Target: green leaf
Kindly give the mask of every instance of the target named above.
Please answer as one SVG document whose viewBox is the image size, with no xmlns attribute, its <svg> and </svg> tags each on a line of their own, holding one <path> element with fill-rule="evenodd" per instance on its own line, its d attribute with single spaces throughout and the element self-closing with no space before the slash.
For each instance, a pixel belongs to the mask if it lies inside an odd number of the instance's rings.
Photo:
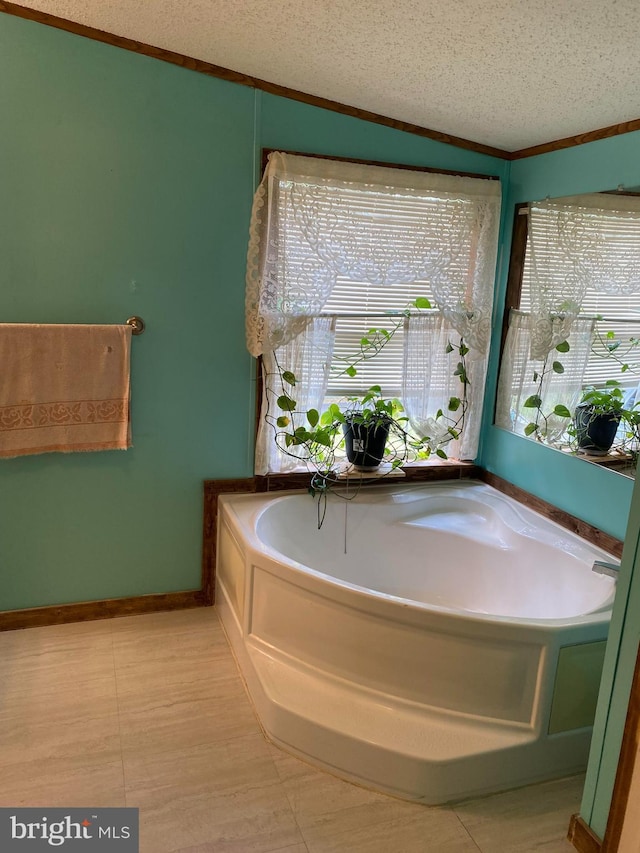
<svg viewBox="0 0 640 853">
<path fill-rule="evenodd" d="M 310 425 L 314 427 L 318 424 L 319 420 L 319 412 L 315 409 L 310 409 L 307 413 L 307 419 Z"/>
<path fill-rule="evenodd" d="M 465 385 L 469 382 L 468 381 L 465 367 L 463 362 L 459 362 L 455 370 L 454 371 L 453 375 L 459 377 L 462 384 Z"/>
<path fill-rule="evenodd" d="M 459 437 L 460 433 L 460 432 L 452 427 L 448 427 L 448 433 L 450 434 L 453 439 L 457 439 Z"/>
<path fill-rule="evenodd" d="M 362 337 L 360 341 L 360 346 L 364 348 L 365 347 L 371 346 L 371 342 L 369 338 L 365 337 Z"/>
<path fill-rule="evenodd" d="M 344 416 L 337 404 L 334 403 L 330 405 L 329 410 L 333 419 L 334 420 L 344 424 Z"/>
<path fill-rule="evenodd" d="M 290 385 L 295 386 L 296 382 L 296 378 L 294 374 L 290 371 L 284 371 L 282 374 L 282 380 Z"/>
<path fill-rule="evenodd" d="M 556 374 L 563 374 L 565 370 L 563 364 L 557 361 L 554 361 L 552 366 L 553 370 Z"/>
<path fill-rule="evenodd" d="M 452 343 L 448 342 L 445 351 L 445 353 L 448 354 L 452 352 L 453 352 L 454 348 L 451 344 Z"/>
<path fill-rule="evenodd" d="M 558 416 L 563 417 L 571 417 L 571 413 L 567 407 L 561 404 L 559 404 L 554 407 L 553 413 Z"/>
<path fill-rule="evenodd" d="M 529 436 L 533 434 L 534 432 L 538 430 L 538 425 L 534 423 L 530 423 L 525 427 L 524 432 L 525 436 Z"/>
<path fill-rule="evenodd" d="M 564 341 L 557 344 L 555 348 L 558 352 L 565 353 L 570 351 L 570 346 L 567 340 Z"/>
<path fill-rule="evenodd" d="M 444 414 L 442 409 L 438 409 L 437 414 L 436 412 L 435 418 L 436 420 L 444 416 L 442 415 Z"/>
<path fill-rule="evenodd" d="M 331 447 L 332 443 L 332 438 L 330 432 L 321 429 L 316 431 L 314 435 L 314 441 L 322 446 Z"/>
<path fill-rule="evenodd" d="M 353 377 L 357 374 L 357 372 L 356 368 L 352 365 L 350 365 L 345 371 L 345 372 L 348 376 Z"/>
<path fill-rule="evenodd" d="M 523 406 L 527 408 L 540 408 L 542 404 L 541 396 L 537 395 L 532 395 L 525 400 Z"/>
<path fill-rule="evenodd" d="M 289 417 L 285 416 L 280 416 L 279 418 L 278 416 L 276 423 L 278 428 L 284 428 L 288 426 L 290 422 L 290 421 Z"/>
<path fill-rule="evenodd" d="M 296 401 L 292 400 L 288 395 L 285 394 L 278 397 L 276 402 L 278 407 L 279 408 L 285 411 L 294 411 L 296 407 Z"/>
<path fill-rule="evenodd" d="M 448 458 L 446 453 L 443 449 L 439 448 L 436 451 L 436 455 L 441 458 L 443 459 L 447 459 Z"/>
<path fill-rule="evenodd" d="M 461 401 L 459 397 L 451 397 L 448 406 L 448 410 L 454 412 L 458 410 L 461 404 Z"/>
<path fill-rule="evenodd" d="M 621 367 L 621 372 L 625 372 L 629 370 L 629 364 L 623 364 Z"/>
<path fill-rule="evenodd" d="M 461 340 L 461 343 L 459 349 L 460 356 L 464 357 L 469 351 L 469 349 Z"/>
<path fill-rule="evenodd" d="M 537 382 L 540 377 L 538 373 L 535 371 L 534 370 L 533 377 L 533 381 L 536 382 Z"/>
<path fill-rule="evenodd" d="M 612 331 L 608 331 L 605 336 L 607 338 L 605 339 L 611 340 L 615 339 L 615 333 Z"/>
<path fill-rule="evenodd" d="M 429 300 L 425 297 L 419 297 L 414 300 L 414 306 L 419 309 L 430 309 L 432 306 Z"/>
</svg>

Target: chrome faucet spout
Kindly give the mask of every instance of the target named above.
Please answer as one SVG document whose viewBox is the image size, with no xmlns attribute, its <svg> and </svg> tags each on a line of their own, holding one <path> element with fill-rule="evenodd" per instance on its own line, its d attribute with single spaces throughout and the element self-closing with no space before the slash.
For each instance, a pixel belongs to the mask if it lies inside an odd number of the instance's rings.
<svg viewBox="0 0 640 853">
<path fill-rule="evenodd" d="M 592 567 L 592 571 L 596 572 L 596 573 L 609 576 L 615 579 L 618 577 L 620 570 L 620 564 L 615 564 L 610 562 L 599 560 L 595 560 Z"/>
</svg>

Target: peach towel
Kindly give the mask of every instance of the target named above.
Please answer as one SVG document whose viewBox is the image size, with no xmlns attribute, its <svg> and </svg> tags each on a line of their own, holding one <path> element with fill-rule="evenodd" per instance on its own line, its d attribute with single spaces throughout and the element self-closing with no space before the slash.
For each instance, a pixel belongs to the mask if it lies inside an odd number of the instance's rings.
<svg viewBox="0 0 640 853">
<path fill-rule="evenodd" d="M 62 452 L 125 449 L 131 446 L 129 416 L 131 327 L 127 325 L 76 325 L 0 324 L 0 459 L 56 451 Z"/>
</svg>

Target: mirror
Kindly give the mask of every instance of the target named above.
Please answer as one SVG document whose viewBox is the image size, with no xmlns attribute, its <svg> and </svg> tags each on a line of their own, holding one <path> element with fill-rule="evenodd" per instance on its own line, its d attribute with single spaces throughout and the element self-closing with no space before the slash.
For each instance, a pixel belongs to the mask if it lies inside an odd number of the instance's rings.
<svg viewBox="0 0 640 853">
<path fill-rule="evenodd" d="M 640 443 L 640 191 L 636 188 L 558 198 L 516 207 L 503 330 L 495 424 L 516 434 L 629 476 L 634 476 Z"/>
</svg>

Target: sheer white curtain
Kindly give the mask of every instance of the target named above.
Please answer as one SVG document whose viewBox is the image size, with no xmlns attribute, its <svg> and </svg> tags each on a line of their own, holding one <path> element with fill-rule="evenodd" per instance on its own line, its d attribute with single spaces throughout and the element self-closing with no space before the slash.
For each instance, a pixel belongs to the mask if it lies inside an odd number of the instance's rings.
<svg viewBox="0 0 640 853">
<path fill-rule="evenodd" d="M 303 331 L 277 350 L 269 350 L 264 353 L 262 364 L 263 370 L 263 398 L 256 445 L 255 472 L 260 475 L 278 471 L 283 472 L 294 471 L 305 457 L 304 446 L 292 446 L 283 454 L 276 437 L 279 431 L 276 422 L 277 418 L 284 413 L 276 407 L 276 398 L 286 392 L 294 398 L 301 426 L 305 425 L 305 412 L 312 408 L 320 410 L 325 396 L 332 355 L 335 332 L 335 318 L 331 316 L 309 318 Z M 278 366 L 295 374 L 296 387 L 282 387 Z M 295 412 L 290 417 L 297 418 Z"/>
<path fill-rule="evenodd" d="M 254 199 L 247 264 L 246 291 L 246 332 L 248 349 L 254 356 L 263 355 L 273 365 L 272 351 L 280 352 L 308 329 L 312 317 L 321 314 L 339 276 L 384 287 L 395 284 L 428 280 L 441 313 L 474 353 L 487 354 L 489 345 L 501 194 L 498 181 L 359 164 L 273 152 Z M 268 430 L 261 428 L 257 453 L 260 470 L 276 462 L 268 443 Z M 292 369 L 288 355 L 277 360 L 288 370 Z M 428 373 L 422 381 L 431 382 Z"/>
<path fill-rule="evenodd" d="M 456 412 L 448 410 L 451 398 L 463 398 L 464 388 L 456 369 L 461 360 L 459 348 L 462 339 L 458 331 L 448 319 L 439 313 L 408 317 L 405 324 L 404 374 L 402 398 L 411 427 L 420 436 L 428 435 L 434 440 L 432 449 L 436 449 L 439 441 L 446 441 L 442 446 L 448 456 L 461 459 L 474 459 L 478 448 L 487 363 L 487 355 L 471 349 L 464 359 L 467 376 L 467 409 L 460 439 L 450 439 L 447 429 L 460 417 L 461 409 Z M 435 418 L 440 409 L 444 416 Z"/>
<path fill-rule="evenodd" d="M 604 293 L 637 293 L 640 289 L 640 215 L 637 198 L 598 193 L 534 203 L 529 206 L 528 250 L 531 254 L 532 358 L 542 359 L 560 342 L 567 338 L 573 322 L 579 313 L 587 290 Z"/>
<path fill-rule="evenodd" d="M 305 326 L 305 318 L 320 313 L 339 276 L 384 285 L 429 279 L 439 307 L 472 347 L 488 350 L 500 207 L 500 185 L 497 181 L 358 164 L 273 152 L 254 199 L 247 266 L 246 325 L 248 350 L 256 356 L 286 343 Z"/>
<path fill-rule="evenodd" d="M 590 317 L 578 317 L 573 321 L 567 337 L 558 341 L 567 340 L 570 348 L 567 353 L 553 352 L 540 359 L 532 358 L 532 341 L 534 334 L 534 323 L 530 314 L 513 309 L 510 314 L 509 327 L 502 359 L 498 388 L 495 424 L 523 436 L 528 424 L 536 421 L 537 409 L 523 406 L 528 397 L 539 395 L 542 400 L 542 410 L 547 419 L 545 423 L 540 417 L 540 425 L 544 427 L 546 442 L 556 443 L 562 440 L 571 419 L 553 414 L 555 405 L 563 405 L 572 413 L 581 398 L 586 368 L 594 333 L 595 319 Z M 556 318 L 551 325 L 553 335 L 558 336 L 563 323 L 563 318 Z M 555 372 L 552 365 L 553 361 L 560 362 L 564 372 Z M 535 432 L 531 437 L 536 438 Z"/>
</svg>

